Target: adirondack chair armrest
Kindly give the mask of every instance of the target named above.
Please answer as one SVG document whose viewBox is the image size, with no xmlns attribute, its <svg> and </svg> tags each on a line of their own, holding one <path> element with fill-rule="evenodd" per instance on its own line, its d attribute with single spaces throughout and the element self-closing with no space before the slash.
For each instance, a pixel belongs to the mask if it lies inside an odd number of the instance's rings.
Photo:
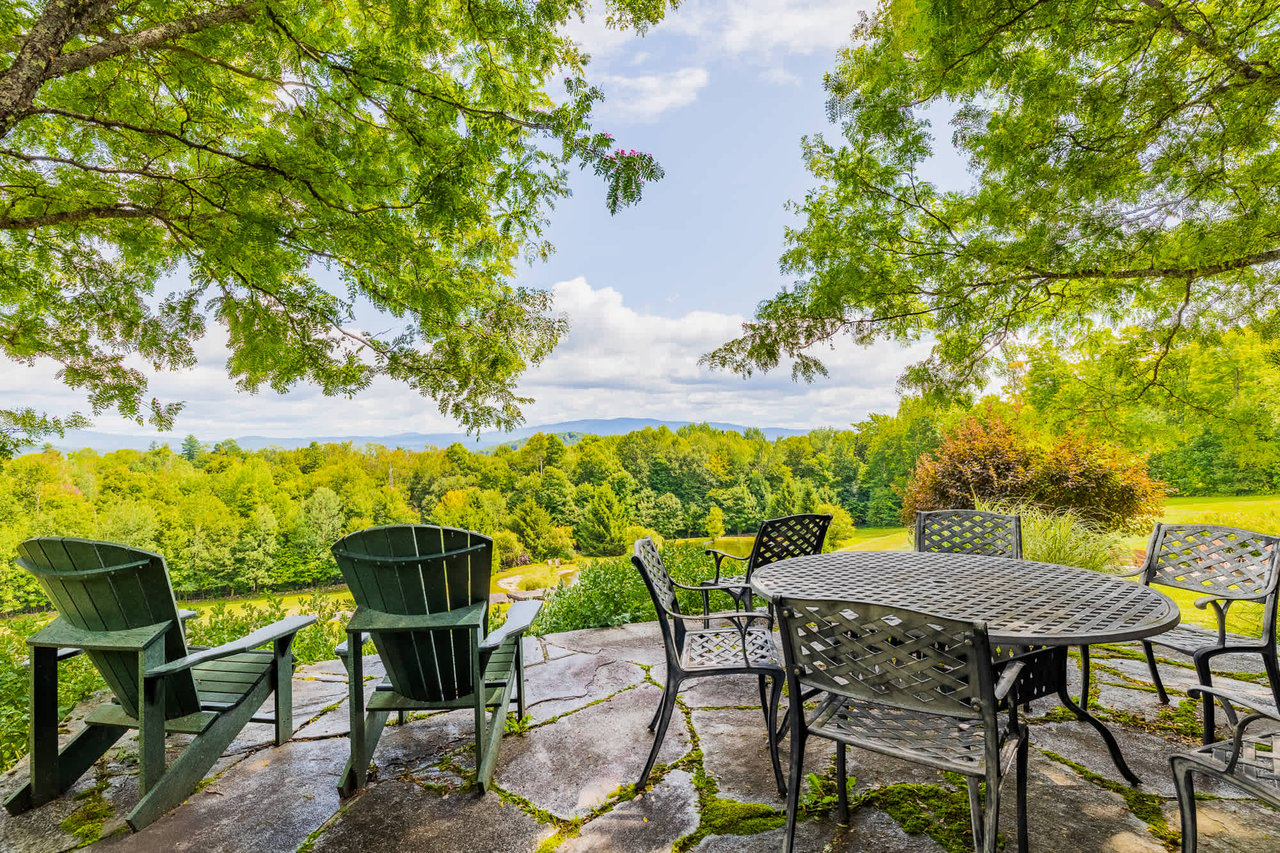
<svg viewBox="0 0 1280 853">
<path fill-rule="evenodd" d="M 481 628 L 485 627 L 486 613 L 486 602 L 478 602 L 467 607 L 427 614 L 394 614 L 359 605 L 347 627 L 347 632 L 400 632 Z"/>
<path fill-rule="evenodd" d="M 154 668 L 146 673 L 147 677 L 162 678 L 191 668 L 199 664 L 251 650 L 266 643 L 291 636 L 301 629 L 317 621 L 315 616 L 307 615 L 298 615 L 288 617 L 251 633 L 239 639 L 211 648 L 202 650 Z"/>
<path fill-rule="evenodd" d="M 351 635 L 349 632 L 348 639 L 335 646 L 335 653 L 338 658 L 345 659 L 348 654 L 349 644 L 351 641 Z M 358 647 L 362 647 L 370 639 L 370 635 L 364 632 L 356 632 L 355 641 Z"/>
<path fill-rule="evenodd" d="M 534 601 L 519 601 L 513 603 L 507 614 L 507 618 L 503 625 L 490 634 L 481 642 L 480 649 L 486 650 L 498 647 L 510 637 L 523 635 L 531 626 L 541 607 L 541 603 Z"/>
<path fill-rule="evenodd" d="M 85 630 L 77 628 L 59 617 L 28 639 L 28 645 L 61 648 L 77 648 L 83 650 L 122 651 L 140 651 L 148 646 L 170 629 L 172 622 L 167 620 L 163 622 L 131 629 L 111 630 Z"/>
</svg>

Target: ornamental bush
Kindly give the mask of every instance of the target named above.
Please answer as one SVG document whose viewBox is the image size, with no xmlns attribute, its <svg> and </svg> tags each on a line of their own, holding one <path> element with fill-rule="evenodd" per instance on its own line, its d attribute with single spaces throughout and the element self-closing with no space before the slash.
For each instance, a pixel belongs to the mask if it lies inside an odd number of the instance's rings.
<svg viewBox="0 0 1280 853">
<path fill-rule="evenodd" d="M 950 432 L 933 453 L 920 457 L 904 492 L 901 519 L 910 527 L 917 511 L 975 508 L 978 501 L 1013 501 L 1036 506 L 1049 511 L 1071 511 L 1083 520 L 1107 530 L 1141 529 L 1160 513 L 1165 492 L 1163 485 L 1150 476 L 1142 459 L 1113 446 L 1068 433 L 1045 446 L 1024 435 L 999 418 L 982 421 L 972 417 Z"/>
</svg>

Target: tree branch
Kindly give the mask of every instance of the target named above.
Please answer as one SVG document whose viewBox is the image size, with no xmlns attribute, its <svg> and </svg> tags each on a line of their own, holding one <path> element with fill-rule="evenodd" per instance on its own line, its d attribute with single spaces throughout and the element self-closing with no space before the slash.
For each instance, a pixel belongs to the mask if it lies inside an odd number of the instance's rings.
<svg viewBox="0 0 1280 853">
<path fill-rule="evenodd" d="M 160 46 L 186 35 L 226 24 L 248 20 L 260 9 L 260 3 L 254 0 L 234 6 L 169 22 L 150 28 L 126 34 L 59 56 L 50 63 L 42 81 L 73 73 L 110 58 L 132 52 Z"/>
</svg>

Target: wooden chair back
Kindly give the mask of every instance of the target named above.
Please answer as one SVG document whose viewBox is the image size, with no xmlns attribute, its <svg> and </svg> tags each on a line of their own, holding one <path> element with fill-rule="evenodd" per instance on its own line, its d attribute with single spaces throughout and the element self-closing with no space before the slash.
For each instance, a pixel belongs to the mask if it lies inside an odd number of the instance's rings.
<svg viewBox="0 0 1280 853">
<path fill-rule="evenodd" d="M 62 537 L 44 537 L 27 540 L 19 545 L 17 563 L 36 577 L 64 621 L 84 631 L 116 631 L 169 622 L 171 626 L 164 636 L 165 659 L 170 662 L 188 654 L 170 580 L 162 555 L 108 542 Z M 128 715 L 138 716 L 139 676 L 138 654 L 131 652 L 90 651 L 86 652 Z M 200 710 L 194 679 L 189 671 L 167 677 L 166 718 L 174 718 Z"/>
<path fill-rule="evenodd" d="M 391 614 L 414 615 L 444 612 L 483 602 L 487 610 L 493 553 L 492 539 L 472 531 L 427 525 L 399 525 L 371 528 L 350 534 L 332 545 L 332 553 L 358 605 Z M 421 631 L 374 631 L 372 639 L 395 691 L 409 698 L 426 702 L 446 702 L 471 695 L 475 688 L 471 666 L 471 638 L 468 629 Z"/>
</svg>

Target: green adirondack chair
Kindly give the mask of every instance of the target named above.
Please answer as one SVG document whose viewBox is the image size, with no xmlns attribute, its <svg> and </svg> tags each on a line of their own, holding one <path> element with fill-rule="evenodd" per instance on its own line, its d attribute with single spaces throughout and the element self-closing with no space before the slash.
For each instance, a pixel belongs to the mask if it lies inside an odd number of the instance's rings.
<svg viewBox="0 0 1280 853">
<path fill-rule="evenodd" d="M 483 795 L 492 776 L 508 708 L 514 693 L 520 718 L 525 714 L 522 639 L 541 606 L 531 601 L 513 603 L 504 626 L 487 635 L 492 539 L 472 531 L 423 525 L 401 525 L 367 529 L 347 535 L 331 548 L 358 606 L 348 626 L 348 641 L 336 649 L 348 668 L 351 756 L 338 785 L 340 796 L 349 796 L 366 783 L 370 760 L 391 711 L 403 722 L 406 711 L 474 708 L 478 787 Z M 387 673 L 365 706 L 362 646 L 371 637 Z"/>
<path fill-rule="evenodd" d="M 311 616 L 293 616 L 214 649 L 188 649 L 163 556 L 112 543 L 70 538 L 36 538 L 18 545 L 18 564 L 35 575 L 59 612 L 58 618 L 29 639 L 31 700 L 29 748 L 30 780 L 5 801 L 6 810 L 15 815 L 59 797 L 129 729 L 139 729 L 141 799 L 125 819 L 134 830 L 142 828 L 185 799 L 243 727 L 251 720 L 275 724 L 277 746 L 292 737 L 292 640 L 297 631 L 316 620 Z M 83 652 L 88 655 L 114 694 L 115 702 L 102 704 L 87 716 L 85 729 L 59 751 L 58 661 Z M 166 768 L 165 734 L 182 733 L 196 736 Z M 274 692 L 275 716 L 258 718 L 253 715 Z M 255 650 L 269 642 L 273 650 Z"/>
</svg>

